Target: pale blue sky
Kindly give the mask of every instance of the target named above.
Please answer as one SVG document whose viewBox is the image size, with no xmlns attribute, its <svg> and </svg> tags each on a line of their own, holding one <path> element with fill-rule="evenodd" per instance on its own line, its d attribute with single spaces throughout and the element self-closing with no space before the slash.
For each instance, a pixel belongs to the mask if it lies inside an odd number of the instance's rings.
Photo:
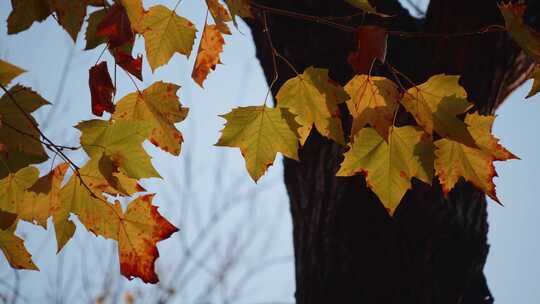
<svg viewBox="0 0 540 304">
<path fill-rule="evenodd" d="M 293 303 L 294 283 L 292 257 L 291 230 L 286 193 L 281 181 L 282 169 L 279 159 L 257 186 L 248 178 L 239 150 L 214 147 L 224 120 L 218 117 L 237 106 L 262 104 L 267 89 L 246 27 L 240 24 L 240 31 L 227 38 L 221 64 L 209 77 L 203 91 L 190 78 L 194 55 L 189 59 L 176 55 L 170 63 L 152 75 L 146 62 L 143 70 L 144 80 L 143 89 L 158 79 L 181 84 L 180 101 L 191 109 L 189 118 L 178 126 L 186 138 L 181 157 L 172 157 L 149 145 L 144 145 L 154 158 L 154 164 L 166 179 L 145 181 L 146 188 L 158 194 L 155 201 L 167 218 L 183 230 L 159 245 L 161 255 L 157 267 L 165 273 L 176 261 L 183 242 L 191 243 L 217 205 L 212 192 L 216 175 L 224 186 L 240 196 L 247 196 L 254 201 L 233 208 L 222 221 L 204 246 L 226 254 L 228 244 L 222 239 L 237 236 L 241 240 L 250 226 L 269 233 L 259 235 L 242 257 L 243 264 L 238 266 L 221 290 L 215 291 L 209 299 L 216 302 L 231 296 L 230 291 L 250 267 L 262 261 L 281 261 L 263 271 L 245 286 L 235 303 L 250 303 L 265 300 Z M 486 268 L 488 283 L 498 303 L 537 303 L 540 299 L 537 278 L 540 273 L 540 239 L 536 237 L 540 224 L 536 217 L 540 210 L 535 189 L 540 179 L 540 145 L 537 138 L 540 127 L 540 96 L 525 101 L 524 97 L 531 84 L 527 83 L 513 94 L 499 110 L 494 132 L 506 147 L 523 159 L 496 164 L 500 177 L 495 179 L 498 194 L 505 207 L 490 203 L 489 214 L 491 250 Z M 46 126 L 46 134 L 64 144 L 74 143 L 78 134 L 74 129 L 66 128 L 91 117 L 88 84 L 88 68 L 94 64 L 102 48 L 84 52 L 84 34 L 79 34 L 77 46 L 51 18 L 18 35 L 6 36 L 6 21 L 10 8 L 9 1 L 1 1 L 0 6 L 0 57 L 28 70 L 18 81 L 35 89 L 54 105 L 38 113 L 38 120 Z M 23 223 L 17 233 L 25 236 L 41 272 L 20 271 L 21 291 L 30 304 L 53 298 L 56 291 L 72 294 L 68 299 L 83 303 L 88 299 L 73 290 L 83 285 L 80 264 L 84 259 L 89 269 L 91 292 L 97 292 L 102 286 L 101 278 L 107 271 L 118 272 L 117 260 L 109 257 L 114 242 L 94 237 L 82 228 L 59 256 L 55 256 L 54 233 Z M 191 20 L 201 29 L 206 14 L 201 5 L 192 1 L 183 1 L 177 11 Z M 194 299 L 205 291 L 205 285 L 214 275 L 202 273 L 190 282 L 189 290 L 177 298 L 178 302 Z M 118 98 L 135 89 L 124 73 L 118 72 Z M 147 289 L 139 282 L 116 278 L 114 284 L 134 292 Z M 14 279 L 13 274 L 2 256 L 0 262 L 0 278 Z M 241 200 L 223 193 L 218 195 L 220 202 Z M 209 268 L 218 267 L 218 259 L 205 262 Z M 139 38 L 135 51 L 142 52 L 143 43 Z M 83 157 L 75 152 L 72 157 L 82 162 Z M 158 1 L 172 7 L 176 1 Z M 107 53 L 102 59 L 112 60 Z M 196 173 L 189 176 L 189 167 Z M 163 277 L 163 281 L 170 282 L 171 278 Z M 144 1 L 148 7 L 154 1 Z"/>
</svg>

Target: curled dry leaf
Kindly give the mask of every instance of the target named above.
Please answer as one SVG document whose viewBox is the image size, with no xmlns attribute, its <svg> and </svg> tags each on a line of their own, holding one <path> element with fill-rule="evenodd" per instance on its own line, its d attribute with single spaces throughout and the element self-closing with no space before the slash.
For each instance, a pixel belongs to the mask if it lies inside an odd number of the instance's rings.
<svg viewBox="0 0 540 304">
<path fill-rule="evenodd" d="M 206 24 L 203 33 L 192 73 L 192 77 L 199 86 L 203 87 L 203 83 L 210 71 L 215 69 L 217 64 L 220 63 L 220 54 L 223 50 L 223 46 L 225 42 L 223 37 L 217 25 L 210 25 Z"/>
<path fill-rule="evenodd" d="M 112 99 L 115 89 L 108 71 L 107 67 L 107 63 L 103 61 L 90 69 L 89 74 L 89 83 L 91 95 L 91 103 L 92 113 L 98 116 L 102 116 L 104 111 L 111 113 L 113 113 L 115 108 L 114 104 L 112 103 Z"/>
</svg>

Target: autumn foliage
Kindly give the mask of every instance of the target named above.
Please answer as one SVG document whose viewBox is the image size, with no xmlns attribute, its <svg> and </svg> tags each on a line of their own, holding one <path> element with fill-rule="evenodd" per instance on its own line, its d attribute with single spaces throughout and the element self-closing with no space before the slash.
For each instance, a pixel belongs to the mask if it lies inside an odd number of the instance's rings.
<svg viewBox="0 0 540 304">
<path fill-rule="evenodd" d="M 118 242 L 121 273 L 128 278 L 139 277 L 145 282 L 156 283 L 158 279 L 154 271 L 154 262 L 159 255 L 155 244 L 178 230 L 152 204 L 153 196 L 139 185 L 141 179 L 159 177 L 142 145 L 147 140 L 164 152 L 180 155 L 183 136 L 175 126 L 187 117 L 188 109 L 182 106 L 177 95 L 180 85 L 159 81 L 117 99 L 109 68 L 116 65 L 138 80 L 143 80 L 142 61 L 147 60 L 153 72 L 169 62 L 175 54 L 191 56 L 198 33 L 201 37 L 192 74 L 193 80 L 202 87 L 209 74 L 217 68 L 225 43 L 225 35 L 232 35 L 231 25 L 236 25 L 236 17 L 253 18 L 256 9 L 246 0 L 206 0 L 208 11 L 206 24 L 200 33 L 188 19 L 177 14 L 175 9 L 160 5 L 145 8 L 141 0 L 100 1 L 12 0 L 13 9 L 7 21 L 9 34 L 17 34 L 52 15 L 75 41 L 85 20 L 88 24 L 85 34 L 87 50 L 102 46 L 111 53 L 113 59 L 88 67 L 91 111 L 96 116 L 109 115 L 109 119 L 94 119 L 78 123 L 75 127 L 80 133 L 80 146 L 89 157 L 85 164 L 76 164 L 62 152 L 80 147 L 65 147 L 49 140 L 31 115 L 36 109 L 51 104 L 30 88 L 10 83 L 25 70 L 0 60 L 0 84 L 4 94 L 0 100 L 0 247 L 13 268 L 37 269 L 19 236 L 14 235 L 17 223 L 22 220 L 46 227 L 48 218 L 52 216 L 59 252 L 76 232 L 72 214 L 92 233 Z M 278 152 L 289 158 L 300 161 L 298 152 L 313 131 L 349 148 L 336 175 L 344 177 L 363 173 L 370 188 L 392 216 L 411 184 L 413 178 L 430 185 L 437 178 L 445 194 L 450 192 L 461 177 L 498 202 L 493 179 L 496 175 L 493 162 L 518 158 L 498 143 L 491 130 L 495 117 L 478 114 L 461 83 L 459 75 L 434 75 L 422 84 L 400 83 L 407 75 L 393 79 L 369 75 L 374 60 L 384 64 L 396 75 L 402 74 L 385 61 L 387 31 L 381 27 L 358 28 L 358 50 L 352 50 L 348 60 L 358 74 L 344 85 L 331 80 L 328 69 L 313 66 L 299 72 L 289 63 L 296 76 L 286 81 L 277 92 L 275 108 L 268 106 L 263 95 L 258 105 L 236 108 L 223 115 L 226 124 L 216 145 L 239 148 L 245 160 L 247 171 L 256 183 L 273 163 Z M 499 9 L 506 22 L 505 29 L 531 58 L 540 63 L 540 34 L 528 27 L 521 19 L 526 6 L 516 4 L 502 4 Z M 377 11 L 367 0 L 345 0 L 357 8 L 380 18 L 393 18 Z M 45 162 L 52 154 L 63 160 L 49 172 L 40 172 L 35 165 Z M 540 92 L 540 64 L 530 76 L 535 80 L 530 96 Z M 345 130 L 339 107 L 346 107 L 352 121 L 352 130 Z M 135 37 L 143 37 L 146 54 L 133 55 Z M 410 123 L 398 125 L 395 118 L 399 110 L 408 112 L 413 119 Z M 121 196 L 133 198 L 124 210 L 118 200 Z M 273 50 L 274 60 L 285 59 Z"/>
</svg>

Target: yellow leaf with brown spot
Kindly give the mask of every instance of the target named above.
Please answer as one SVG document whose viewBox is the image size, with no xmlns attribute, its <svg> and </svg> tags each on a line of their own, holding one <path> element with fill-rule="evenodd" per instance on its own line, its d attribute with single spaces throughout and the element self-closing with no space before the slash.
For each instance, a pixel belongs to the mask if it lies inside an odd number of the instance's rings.
<svg viewBox="0 0 540 304">
<path fill-rule="evenodd" d="M 223 46 L 225 42 L 221 33 L 216 25 L 210 25 L 206 24 L 203 33 L 192 73 L 192 77 L 196 83 L 203 87 L 203 83 L 210 71 L 215 69 L 217 64 L 220 63 L 220 54 L 223 50 Z"/>
<path fill-rule="evenodd" d="M 347 102 L 347 106 L 353 118 L 351 138 L 362 128 L 368 124 L 374 128 L 383 138 L 387 139 L 389 127 L 393 125 L 394 114 L 397 110 L 398 101 L 400 97 L 397 85 L 389 79 L 382 77 L 363 75 L 357 75 L 344 87 L 350 98 Z"/>
<path fill-rule="evenodd" d="M 344 145 L 344 140 L 343 131 L 339 114 L 338 104 L 348 99 L 348 96 L 344 89 L 329 78 L 327 69 L 309 67 L 302 74 L 288 80 L 281 87 L 276 97 L 278 107 L 286 108 L 292 113 L 297 115 L 295 119 L 302 126 L 298 131 L 300 138 L 300 143 L 304 145 L 314 125 L 320 134 Z"/>
<path fill-rule="evenodd" d="M 195 38 L 196 30 L 193 24 L 185 18 L 179 16 L 174 12 L 162 5 L 157 5 L 150 8 L 148 12 L 143 15 L 142 24 L 142 34 L 145 40 L 145 47 L 149 64 L 153 72 L 159 67 L 167 63 L 175 53 L 183 54 L 189 56 L 192 50 Z"/>
<path fill-rule="evenodd" d="M 39 170 L 34 167 L 26 167 L 14 173 L 11 173 L 6 177 L 0 180 L 0 209 L 7 212 L 17 214 L 22 207 L 26 190 L 32 186 L 37 181 L 39 174 Z"/>
<path fill-rule="evenodd" d="M 398 127 L 391 127 L 387 142 L 375 129 L 367 127 L 362 129 L 355 135 L 353 143 L 349 144 L 350 150 L 344 154 L 344 159 L 336 176 L 352 176 L 360 172 L 365 176 L 368 187 L 375 193 L 392 216 L 407 190 L 411 188 L 411 179 L 414 177 L 430 185 L 433 175 L 433 145 L 431 141 L 421 129 L 411 126 Z"/>
<path fill-rule="evenodd" d="M 493 156 L 495 160 L 501 161 L 513 159 L 519 159 L 519 158 L 506 149 L 500 144 L 498 139 L 493 136 L 492 132 L 492 128 L 495 118 L 493 115 L 481 115 L 476 112 L 471 114 L 467 114 L 465 118 L 465 122 L 468 126 L 467 128 L 474 139 L 477 146 L 483 151 Z"/>
<path fill-rule="evenodd" d="M 176 95 L 179 88 L 176 84 L 165 83 L 160 81 L 153 84 L 140 94 L 137 92 L 129 94 L 124 97 L 117 103 L 115 112 L 113 115 L 113 120 L 128 122 L 144 122 L 150 125 L 151 129 L 148 138 L 153 144 L 174 155 L 179 155 L 183 139 L 182 135 L 175 126 L 175 124 L 183 121 L 188 115 L 188 108 L 182 107 L 177 95 Z"/>
<path fill-rule="evenodd" d="M 239 107 L 226 114 L 221 116 L 228 120 L 216 145 L 217 146 L 239 147 L 245 160 L 248 172 L 255 182 L 265 173 L 268 167 L 272 165 L 277 153 L 280 152 L 285 156 L 293 159 L 298 160 L 298 146 L 297 133 L 298 125 L 295 123 L 293 115 L 286 109 L 280 108 L 271 108 L 264 106 L 252 106 L 248 107 Z"/>
<path fill-rule="evenodd" d="M 231 16 L 225 7 L 217 0 L 206 0 L 207 7 L 211 14 L 216 24 L 217 28 L 221 33 L 226 34 L 231 34 L 230 30 L 226 23 L 232 20 Z"/>
</svg>

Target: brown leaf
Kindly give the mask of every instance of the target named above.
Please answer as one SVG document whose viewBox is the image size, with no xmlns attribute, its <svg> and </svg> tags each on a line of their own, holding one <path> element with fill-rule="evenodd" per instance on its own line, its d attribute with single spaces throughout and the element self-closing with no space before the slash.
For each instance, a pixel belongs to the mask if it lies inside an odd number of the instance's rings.
<svg viewBox="0 0 540 304">
<path fill-rule="evenodd" d="M 130 54 L 125 51 L 121 48 L 116 48 L 111 51 L 114 57 L 117 64 L 125 70 L 136 77 L 140 80 L 143 81 L 142 74 L 142 55 L 138 55 L 136 59 Z"/>
<path fill-rule="evenodd" d="M 108 10 L 107 14 L 97 27 L 96 35 L 107 37 L 109 42 L 109 48 L 113 48 L 118 47 L 126 43 L 130 42 L 134 40 L 134 34 L 128 16 L 124 7 L 116 3 L 113 7 Z"/>
<path fill-rule="evenodd" d="M 385 29 L 377 26 L 368 25 L 370 26 L 362 26 L 358 27 L 356 35 L 358 49 L 348 55 L 348 62 L 352 67 L 356 74 L 369 74 L 370 72 L 373 61 L 377 59 L 383 62 L 385 61 L 387 46 L 387 39 L 388 35 Z"/>
<path fill-rule="evenodd" d="M 93 114 L 98 116 L 102 116 L 104 111 L 111 113 L 113 113 L 115 108 L 114 104 L 112 102 L 112 97 L 115 89 L 108 71 L 107 67 L 107 63 L 104 61 L 92 67 L 89 72 L 89 83 L 91 94 L 91 105 Z"/>
</svg>

